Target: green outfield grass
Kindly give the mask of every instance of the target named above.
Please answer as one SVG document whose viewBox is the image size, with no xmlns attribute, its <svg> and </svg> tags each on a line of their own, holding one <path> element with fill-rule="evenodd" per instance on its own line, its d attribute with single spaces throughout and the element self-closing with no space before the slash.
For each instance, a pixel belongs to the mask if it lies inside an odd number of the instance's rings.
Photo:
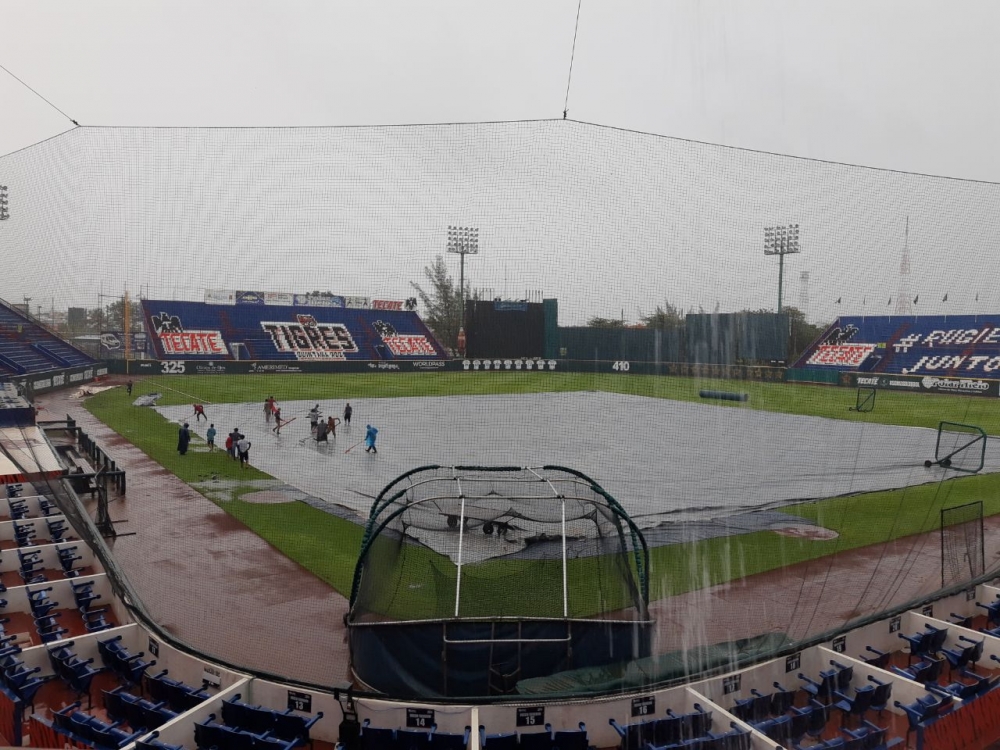
<svg viewBox="0 0 1000 750">
<path fill-rule="evenodd" d="M 181 479 L 194 485 L 212 476 L 240 481 L 267 478 L 255 469 L 243 470 L 223 457 L 194 451 L 181 458 L 176 451 L 176 427 L 151 410 L 130 407 L 136 394 L 160 391 L 160 405 L 260 401 L 273 394 L 279 402 L 303 399 L 355 399 L 385 397 L 467 395 L 569 391 L 599 391 L 697 402 L 700 388 L 748 392 L 748 403 L 712 402 L 730 408 L 748 408 L 803 415 L 934 428 L 942 420 L 979 425 L 989 433 L 1000 434 L 1000 411 L 992 400 L 976 397 L 880 391 L 875 412 L 861 414 L 847 410 L 854 404 L 854 390 L 820 386 L 602 374 L 506 372 L 260 376 L 163 376 L 137 381 L 132 399 L 118 388 L 87 399 L 91 412 Z M 814 541 L 758 532 L 651 549 L 650 592 L 653 600 L 843 551 L 938 529 L 940 509 L 982 499 L 988 516 L 1000 512 L 1000 475 L 974 475 L 898 490 L 860 494 L 786 507 L 784 512 L 809 519 L 840 534 L 836 540 Z M 241 501 L 239 488 L 230 500 L 219 505 L 270 543 L 343 594 L 349 595 L 362 527 L 300 503 L 260 504 Z M 480 576 L 503 575 L 508 590 L 538 589 L 539 561 L 502 560 L 478 565 Z M 572 560 L 570 570 L 570 599 L 575 615 L 591 614 L 600 605 L 593 600 L 594 560 Z M 412 617 L 440 615 L 440 602 L 435 601 L 428 587 L 405 588 L 393 602 L 394 614 Z M 407 579 L 432 580 L 431 566 L 447 571 L 451 565 L 429 549 L 414 547 L 407 559 Z"/>
</svg>

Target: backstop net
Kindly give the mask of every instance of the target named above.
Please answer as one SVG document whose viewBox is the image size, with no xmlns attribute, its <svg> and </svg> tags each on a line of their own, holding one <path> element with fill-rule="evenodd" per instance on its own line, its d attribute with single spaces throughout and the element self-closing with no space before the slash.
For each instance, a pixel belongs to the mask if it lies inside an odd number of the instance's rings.
<svg viewBox="0 0 1000 750">
<path fill-rule="evenodd" d="M 135 376 L 135 394 L 115 389 L 73 404 L 43 405 L 58 416 L 87 409 L 116 434 L 112 458 L 175 467 L 178 427 L 202 401 L 222 440 L 235 427 L 252 441 L 251 461 L 270 481 L 207 449 L 203 419 L 178 477 L 130 464 L 128 504 L 109 503 L 116 557 L 150 614 L 194 648 L 234 665 L 328 687 L 350 679 L 348 646 L 365 681 L 399 673 L 404 693 L 524 692 L 532 658 L 498 658 L 515 643 L 575 638 L 586 622 L 655 623 L 649 658 L 612 673 L 645 642 L 622 632 L 602 679 L 580 672 L 576 693 L 636 690 L 743 659 L 755 637 L 773 651 L 789 640 L 797 648 L 937 593 L 940 562 L 920 551 L 939 546 L 941 510 L 972 498 L 987 500 L 1000 489 L 1000 449 L 973 429 L 937 426 L 942 419 L 1000 434 L 1000 285 L 993 257 L 1000 226 L 1000 185 L 788 157 L 565 120 L 384 127 L 250 128 L 82 127 L 0 158 L 0 185 L 9 186 L 9 220 L 0 221 L 3 356 L 58 363 L 29 340 L 28 313 L 68 338 L 165 358 L 111 361 L 113 384 Z M 424 469 L 392 484 L 371 524 L 353 602 L 351 638 L 339 630 L 359 548 L 326 553 L 332 539 L 360 539 L 375 496 L 407 468 L 478 465 L 583 467 L 628 515 L 570 472 Z M 248 585 L 236 563 L 282 573 L 253 577 L 255 592 L 209 608 L 188 589 L 201 576 L 237 593 Z M 351 400 L 355 424 L 316 444 L 305 415 L 318 403 L 337 418 Z M 970 567 L 961 536 L 946 545 L 946 580 Z M 803 253 L 773 258 L 775 224 L 795 232 Z M 75 385 L 73 370 L 23 379 L 35 390 Z M 293 421 L 279 437 L 261 409 L 271 395 Z M 477 228 L 477 254 L 454 253 L 453 226 Z M 546 665 L 567 686 L 588 650 Z M 352 449 L 367 422 L 379 429 L 378 457 Z M 700 399 L 701 390 L 750 395 L 745 403 Z M 170 565 L 150 565 L 153 542 L 169 546 Z M 372 661 L 376 634 L 388 644 L 384 661 Z M 899 294 L 905 251 L 912 292 Z M 456 627 L 479 630 L 456 646 Z M 229 637 L 233 621 L 244 623 L 242 640 Z M 468 357 L 458 356 L 463 321 Z M 999 570 L 991 550 L 984 576 Z"/>
<path fill-rule="evenodd" d="M 587 476 L 555 465 L 535 468 L 427 466 L 402 475 L 382 491 L 371 509 L 355 572 L 348 618 L 353 671 L 367 686 L 396 695 L 480 696 L 516 692 L 518 681 L 566 670 L 608 665 L 649 655 L 648 552 L 642 534 L 617 501 Z"/>
</svg>

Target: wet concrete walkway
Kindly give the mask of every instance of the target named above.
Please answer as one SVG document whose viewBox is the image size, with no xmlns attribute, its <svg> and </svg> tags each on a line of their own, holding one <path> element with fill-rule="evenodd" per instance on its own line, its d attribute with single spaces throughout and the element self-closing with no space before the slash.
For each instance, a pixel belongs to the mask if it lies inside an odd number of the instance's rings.
<svg viewBox="0 0 1000 750">
<path fill-rule="evenodd" d="M 111 544 L 115 557 L 153 618 L 165 629 L 198 650 L 233 664 L 324 685 L 342 684 L 348 677 L 348 651 L 342 622 L 348 602 L 332 588 L 295 563 L 91 415 L 69 390 L 39 397 L 40 419 L 59 419 L 69 415 L 126 471 L 128 491 L 124 497 L 113 496 L 108 508 L 120 536 Z"/>
</svg>

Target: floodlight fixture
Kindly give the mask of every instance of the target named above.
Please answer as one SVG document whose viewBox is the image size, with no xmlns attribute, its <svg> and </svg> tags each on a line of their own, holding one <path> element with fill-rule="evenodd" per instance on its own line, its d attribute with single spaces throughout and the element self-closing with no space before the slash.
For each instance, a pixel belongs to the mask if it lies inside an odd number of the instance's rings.
<svg viewBox="0 0 1000 750">
<path fill-rule="evenodd" d="M 800 224 L 795 224 L 764 227 L 764 255 L 777 255 L 779 260 L 778 301 L 777 312 L 781 314 L 782 308 L 783 273 L 784 255 L 801 253 L 800 238 Z"/>
<path fill-rule="evenodd" d="M 479 227 L 465 227 L 448 225 L 446 250 L 450 253 L 459 254 L 460 258 L 460 284 L 461 328 L 464 332 L 465 324 L 465 303 L 464 268 L 465 256 L 469 254 L 479 254 Z"/>
</svg>

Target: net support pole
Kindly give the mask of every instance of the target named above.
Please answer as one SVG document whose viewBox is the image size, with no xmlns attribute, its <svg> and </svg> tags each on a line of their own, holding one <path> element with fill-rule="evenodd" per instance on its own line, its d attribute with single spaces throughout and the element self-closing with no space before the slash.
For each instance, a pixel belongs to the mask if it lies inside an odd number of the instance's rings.
<svg viewBox="0 0 1000 750">
<path fill-rule="evenodd" d="M 461 487 L 459 483 L 460 491 L 461 503 L 459 529 L 459 537 L 458 558 L 456 564 L 457 571 L 454 616 L 459 618 L 460 599 L 461 581 L 463 562 L 463 551 L 465 520 L 465 499 L 464 494 L 461 494 Z"/>
<path fill-rule="evenodd" d="M 568 588 L 567 565 L 566 519 L 566 500 L 563 496 L 561 500 L 562 514 L 561 524 L 562 528 L 562 579 L 563 597 L 563 616 L 568 618 Z"/>
</svg>

